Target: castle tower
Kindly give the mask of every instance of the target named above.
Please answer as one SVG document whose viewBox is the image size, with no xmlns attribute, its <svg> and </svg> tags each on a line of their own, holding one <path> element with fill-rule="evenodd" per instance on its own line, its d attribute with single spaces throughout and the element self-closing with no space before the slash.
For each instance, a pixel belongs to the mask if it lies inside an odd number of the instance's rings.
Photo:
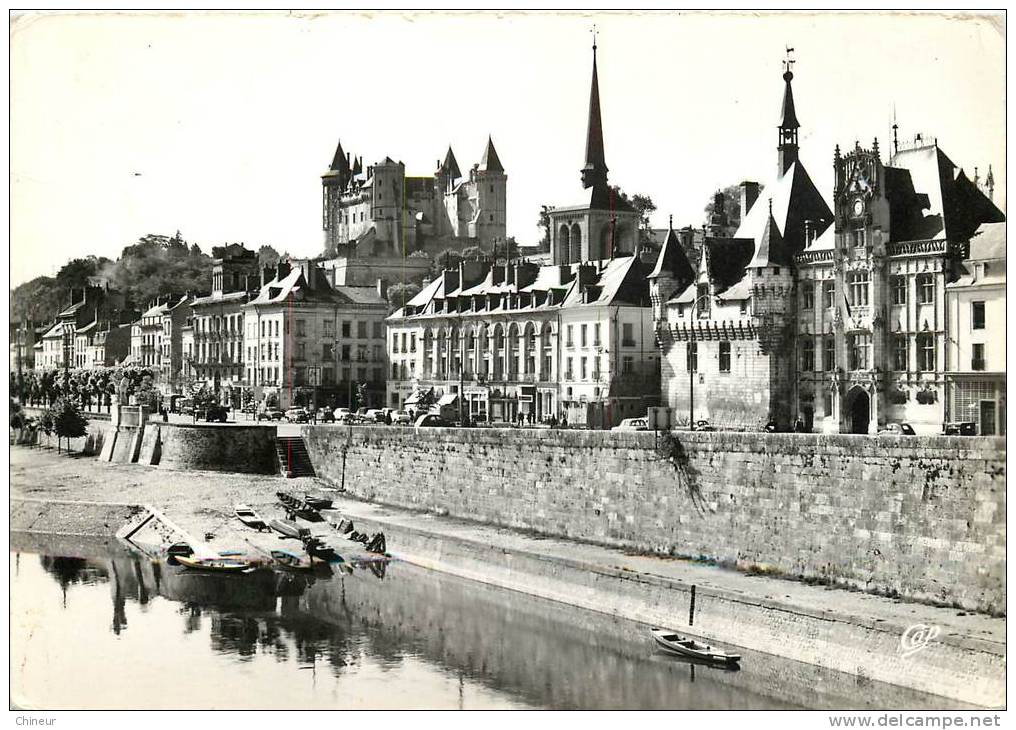
<svg viewBox="0 0 1016 730">
<path fill-rule="evenodd" d="M 339 228 L 341 221 L 338 213 L 341 196 L 349 181 L 351 174 L 348 155 L 344 151 L 339 140 L 329 169 L 321 176 L 322 182 L 322 228 L 324 232 L 325 245 L 326 249 L 333 249 L 340 237 Z"/>
<path fill-rule="evenodd" d="M 371 206 L 377 240 L 388 246 L 390 251 L 400 254 L 408 253 L 411 248 L 411 242 L 405 240 L 404 229 L 407 222 L 403 220 L 404 208 L 403 204 L 404 196 L 405 170 L 403 163 L 394 161 L 389 157 L 371 167 L 372 186 L 371 191 Z"/>
<path fill-rule="evenodd" d="M 652 304 L 654 321 L 661 322 L 666 319 L 666 304 L 673 295 L 682 291 L 695 279 L 695 272 L 680 242 L 679 237 L 673 229 L 673 219 L 670 215 L 668 232 L 653 270 L 648 276 L 650 287 L 650 299 Z"/>
<path fill-rule="evenodd" d="M 488 141 L 481 159 L 473 175 L 476 204 L 473 220 L 470 225 L 469 235 L 479 239 L 481 246 L 490 247 L 493 242 L 506 239 L 506 189 L 507 177 L 493 144 L 492 139 L 488 136 Z"/>
<path fill-rule="evenodd" d="M 798 143 L 798 131 L 800 126 L 796 114 L 791 83 L 794 76 L 791 70 L 794 61 L 789 58 L 789 48 L 787 58 L 784 62 L 785 71 L 783 75 L 785 87 L 778 127 L 778 175 L 783 175 L 798 159 L 799 148 Z"/>
<path fill-rule="evenodd" d="M 598 84 L 597 62 L 596 57 L 597 46 L 594 38 L 593 51 L 593 64 L 587 130 L 585 163 L 581 171 L 582 184 L 584 188 L 597 187 L 606 187 L 608 170 L 605 159 Z"/>
</svg>

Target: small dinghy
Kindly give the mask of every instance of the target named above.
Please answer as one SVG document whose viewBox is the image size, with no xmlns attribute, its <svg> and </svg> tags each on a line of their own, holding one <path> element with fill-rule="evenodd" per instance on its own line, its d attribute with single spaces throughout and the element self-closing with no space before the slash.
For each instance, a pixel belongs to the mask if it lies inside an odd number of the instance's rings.
<svg viewBox="0 0 1016 730">
<path fill-rule="evenodd" d="M 310 538 L 305 545 L 308 554 L 312 557 L 327 562 L 344 562 L 344 559 L 337 552 L 334 548 L 319 538 Z"/>
<path fill-rule="evenodd" d="M 269 529 L 268 525 L 262 517 L 246 504 L 237 504 L 234 508 L 234 515 L 246 526 L 261 531 Z"/>
<path fill-rule="evenodd" d="M 171 545 L 166 549 L 167 563 L 171 565 L 177 565 L 179 564 L 176 559 L 179 556 L 187 557 L 193 555 L 193 549 L 185 542 L 178 542 Z"/>
<path fill-rule="evenodd" d="M 714 647 L 663 629 L 652 629 L 651 634 L 658 645 L 671 652 L 707 662 L 727 665 L 736 664 L 740 661 L 740 655 L 730 653 L 717 647 Z"/>
<path fill-rule="evenodd" d="M 291 551 L 279 549 L 273 549 L 270 554 L 275 561 L 281 566 L 289 569 L 304 570 L 311 569 L 311 564 L 301 555 Z"/>
<path fill-rule="evenodd" d="M 301 527 L 294 522 L 286 520 L 273 519 L 269 522 L 269 526 L 273 529 L 285 536 L 302 540 L 308 539 L 310 533 L 309 529 Z"/>
<path fill-rule="evenodd" d="M 250 571 L 254 569 L 251 563 L 234 558 L 227 558 L 223 557 L 215 558 L 196 558 L 191 556 L 175 555 L 174 558 L 179 564 L 191 569 L 219 572 L 226 572 L 233 573 Z"/>
</svg>

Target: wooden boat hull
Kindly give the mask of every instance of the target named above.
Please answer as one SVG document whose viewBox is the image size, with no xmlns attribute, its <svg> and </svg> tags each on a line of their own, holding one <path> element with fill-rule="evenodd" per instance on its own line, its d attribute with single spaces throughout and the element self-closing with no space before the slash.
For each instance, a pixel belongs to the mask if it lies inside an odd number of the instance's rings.
<svg viewBox="0 0 1016 730">
<path fill-rule="evenodd" d="M 246 526 L 259 531 L 269 529 L 265 520 L 251 508 L 246 505 L 236 505 L 234 512 L 235 516 Z"/>
<path fill-rule="evenodd" d="M 269 526 L 284 536 L 303 540 L 310 536 L 308 528 L 302 528 L 293 522 L 273 519 L 269 522 Z"/>
<path fill-rule="evenodd" d="M 194 558 L 189 556 L 175 555 L 174 557 L 179 564 L 191 569 L 202 570 L 213 572 L 226 573 L 237 573 L 252 569 L 250 562 L 238 560 L 231 558 Z"/>
<path fill-rule="evenodd" d="M 702 643 L 688 637 L 682 636 L 673 632 L 657 629 L 652 629 L 651 634 L 655 642 L 664 649 L 672 653 L 706 662 L 727 665 L 737 664 L 740 660 L 740 655 L 727 652 L 723 649 Z"/>
</svg>

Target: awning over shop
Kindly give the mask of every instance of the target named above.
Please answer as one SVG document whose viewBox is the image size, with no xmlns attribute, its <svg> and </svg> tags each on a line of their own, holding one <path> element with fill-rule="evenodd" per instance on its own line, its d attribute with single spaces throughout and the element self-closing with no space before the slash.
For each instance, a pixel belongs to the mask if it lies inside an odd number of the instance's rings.
<svg viewBox="0 0 1016 730">
<path fill-rule="evenodd" d="M 429 388 L 425 390 L 417 390 L 404 401 L 404 405 L 415 405 L 419 403 L 426 402 L 432 399 L 433 390 Z"/>
</svg>

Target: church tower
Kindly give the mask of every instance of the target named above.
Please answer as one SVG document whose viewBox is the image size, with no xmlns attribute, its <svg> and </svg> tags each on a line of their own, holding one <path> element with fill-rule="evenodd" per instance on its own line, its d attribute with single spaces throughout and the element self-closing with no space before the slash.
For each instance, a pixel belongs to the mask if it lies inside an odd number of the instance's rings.
<svg viewBox="0 0 1016 730">
<path fill-rule="evenodd" d="M 798 131 L 800 126 L 796 114 L 791 83 L 794 75 L 791 69 L 794 63 L 789 54 L 794 49 L 788 49 L 788 56 L 784 63 L 785 71 L 783 75 L 785 87 L 778 127 L 778 176 L 783 175 L 798 159 Z"/>
</svg>

